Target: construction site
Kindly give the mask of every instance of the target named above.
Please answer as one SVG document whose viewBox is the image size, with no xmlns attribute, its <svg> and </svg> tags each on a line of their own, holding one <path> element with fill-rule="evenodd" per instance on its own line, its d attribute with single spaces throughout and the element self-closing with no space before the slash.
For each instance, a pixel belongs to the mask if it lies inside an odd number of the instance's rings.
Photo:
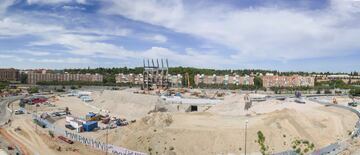
<svg viewBox="0 0 360 155">
<path fill-rule="evenodd" d="M 262 154 L 258 136 L 260 131 L 266 138 L 264 142 L 266 153 L 275 154 L 293 150 L 297 143 L 302 141 L 310 144 L 305 153 L 310 154 L 320 151 L 328 152 L 339 151 L 343 154 L 357 154 L 356 150 L 360 145 L 360 141 L 356 138 L 359 133 L 359 117 L 356 113 L 336 106 L 342 106 L 357 110 L 358 108 L 347 104 L 352 101 L 359 101 L 358 97 L 352 99 L 342 96 L 301 96 L 301 94 L 283 96 L 279 96 L 269 93 L 205 89 L 169 88 L 163 82 L 159 82 L 160 77 L 145 77 L 144 88 L 123 88 L 119 90 L 101 89 L 86 89 L 72 90 L 62 93 L 42 93 L 24 97 L 8 104 L 8 108 L 13 111 L 9 121 L 5 122 L 1 130 L 2 138 L 9 138 L 13 149 L 18 149 L 21 154 L 136 154 L 140 155 L 147 154 Z M 333 148 L 329 151 L 329 146 Z"/>
<path fill-rule="evenodd" d="M 300 91 L 290 94 L 278 95 L 270 91 L 254 91 L 192 88 L 188 81 L 184 87 L 175 87 L 170 84 L 167 60 L 144 60 L 143 84 L 139 87 L 119 87 L 115 89 L 107 87 L 87 87 L 76 89 L 68 89 L 64 92 L 41 91 L 37 93 L 29 94 L 25 92 L 12 96 L 4 97 L 1 101 L 3 107 L 0 133 L 0 140 L 4 141 L 0 146 L 9 154 L 75 154 L 102 154 L 135 155 L 158 154 L 171 155 L 194 154 L 198 155 L 219 154 L 272 154 L 276 155 L 309 154 L 316 155 L 335 154 L 354 155 L 359 153 L 360 141 L 358 137 L 360 133 L 359 109 L 358 105 L 360 98 L 338 95 L 320 95 L 312 94 L 302 95 Z M 185 75 L 186 79 L 189 81 L 189 75 Z"/>
</svg>

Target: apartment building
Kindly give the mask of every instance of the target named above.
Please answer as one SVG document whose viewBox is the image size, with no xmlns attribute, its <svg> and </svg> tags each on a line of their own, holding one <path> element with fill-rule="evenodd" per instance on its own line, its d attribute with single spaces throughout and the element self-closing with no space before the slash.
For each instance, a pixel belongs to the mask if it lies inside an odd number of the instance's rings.
<svg viewBox="0 0 360 155">
<path fill-rule="evenodd" d="M 139 84 L 143 84 L 144 81 L 143 76 L 142 74 L 127 74 L 119 73 L 121 74 L 117 74 L 115 78 L 116 79 L 116 83 L 124 83 Z M 170 75 L 170 74 L 165 77 L 169 79 L 170 86 L 171 85 L 173 87 L 177 87 L 182 86 L 182 80 L 183 76 L 180 74 L 174 75 Z M 157 75 L 155 80 L 159 81 L 161 81 L 156 78 L 163 78 L 159 75 L 158 77 Z M 152 77 L 152 75 L 149 75 L 149 77 Z"/>
<path fill-rule="evenodd" d="M 181 74 L 173 75 L 168 74 L 168 77 L 171 87 L 181 87 L 183 83 L 182 82 L 183 76 Z"/>
<path fill-rule="evenodd" d="M 143 82 L 143 75 L 141 74 L 127 74 L 119 73 L 121 74 L 117 74 L 115 77 L 116 83 L 125 83 L 138 84 L 142 84 Z"/>
<path fill-rule="evenodd" d="M 254 77 L 248 76 L 240 76 L 235 74 L 233 75 L 218 76 L 214 74 L 215 75 L 211 75 L 197 74 L 194 78 L 195 85 L 204 84 L 223 84 L 228 85 L 226 84 L 243 85 L 254 85 Z"/>
<path fill-rule="evenodd" d="M 5 69 L 0 69 L 0 81 L 18 81 L 20 76 L 19 71 L 19 70 L 12 68 L 3 68 Z"/>
<path fill-rule="evenodd" d="M 313 76 L 316 80 L 318 82 L 325 82 L 335 80 L 341 80 L 346 83 L 352 83 L 359 82 L 360 80 L 360 76 L 355 76 L 344 74 L 342 75 L 313 75 Z"/>
<path fill-rule="evenodd" d="M 36 84 L 37 82 L 46 81 L 78 81 L 97 82 L 102 82 L 103 80 L 103 75 L 97 74 L 78 74 L 60 73 L 51 73 L 44 71 L 39 72 L 37 71 L 30 71 L 26 74 L 28 74 L 28 78 L 27 80 L 28 84 Z"/>
<path fill-rule="evenodd" d="M 291 87 L 310 86 L 314 86 L 315 82 L 315 81 L 314 77 L 306 76 L 293 75 L 291 76 L 281 76 L 273 75 L 275 76 L 270 75 L 266 75 L 261 77 L 263 82 L 263 86 L 267 88 L 272 87 Z"/>
</svg>

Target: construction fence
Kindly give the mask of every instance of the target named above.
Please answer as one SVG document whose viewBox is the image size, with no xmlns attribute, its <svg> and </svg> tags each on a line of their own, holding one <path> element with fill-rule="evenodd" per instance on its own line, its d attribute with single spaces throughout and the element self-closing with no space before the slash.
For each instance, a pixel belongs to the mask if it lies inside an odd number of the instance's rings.
<svg viewBox="0 0 360 155">
<path fill-rule="evenodd" d="M 88 146 L 95 149 L 110 153 L 117 155 L 146 155 L 146 153 L 139 152 L 130 150 L 110 144 L 104 143 L 95 139 L 86 137 L 82 135 L 64 130 L 65 129 L 58 128 L 47 120 L 43 119 L 36 115 L 33 115 L 33 119 L 38 121 L 43 124 L 51 131 L 56 135 L 60 135 L 72 140 L 75 141 L 79 142 Z"/>
</svg>

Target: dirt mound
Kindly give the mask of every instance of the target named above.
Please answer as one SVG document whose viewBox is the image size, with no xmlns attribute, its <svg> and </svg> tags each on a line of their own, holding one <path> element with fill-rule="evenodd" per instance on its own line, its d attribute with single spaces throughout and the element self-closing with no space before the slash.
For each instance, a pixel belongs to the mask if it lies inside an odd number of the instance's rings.
<svg viewBox="0 0 360 155">
<path fill-rule="evenodd" d="M 172 115 L 169 113 L 151 113 L 151 114 L 142 118 L 142 122 L 146 125 L 156 127 L 165 127 L 169 126 L 173 122 Z"/>
<path fill-rule="evenodd" d="M 109 113 L 117 114 L 128 119 L 138 119 L 145 116 L 149 111 L 153 110 L 155 106 L 158 101 L 158 97 L 156 96 L 141 94 L 134 94 L 134 93 L 127 90 L 115 91 L 106 90 L 102 92 L 93 92 L 92 96 L 94 100 L 91 104 L 102 109 L 108 110 L 111 112 Z"/>
<path fill-rule="evenodd" d="M 298 111 L 305 111 L 322 105 L 306 100 L 306 104 L 299 104 L 293 101 L 295 100 L 289 98 L 284 101 L 280 101 L 275 99 L 266 99 L 266 101 L 257 102 L 253 101 L 251 107 L 247 110 L 245 110 L 245 104 L 244 95 L 232 94 L 233 95 L 226 96 L 223 102 L 219 104 L 215 105 L 215 106 L 208 110 L 208 112 L 215 114 L 225 115 L 230 116 L 235 116 L 256 115 L 265 114 L 285 109 L 294 109 Z M 255 95 L 249 95 L 252 96 L 257 96 Z M 257 95 L 260 96 L 262 95 Z"/>
</svg>

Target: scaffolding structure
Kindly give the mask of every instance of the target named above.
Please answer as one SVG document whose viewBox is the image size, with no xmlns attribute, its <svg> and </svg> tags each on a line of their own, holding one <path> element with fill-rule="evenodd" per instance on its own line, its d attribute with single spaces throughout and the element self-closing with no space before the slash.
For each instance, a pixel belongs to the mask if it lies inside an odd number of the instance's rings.
<svg viewBox="0 0 360 155">
<path fill-rule="evenodd" d="M 160 60 L 160 64 L 158 59 L 156 59 L 156 64 L 152 58 L 150 63 L 150 59 L 145 60 L 144 58 L 143 63 L 144 70 L 143 75 L 143 89 L 147 90 L 151 90 L 156 88 L 160 88 L 165 89 L 169 88 L 168 65 L 168 61 L 169 60 L 165 59 L 165 63 L 163 59 Z"/>
</svg>

